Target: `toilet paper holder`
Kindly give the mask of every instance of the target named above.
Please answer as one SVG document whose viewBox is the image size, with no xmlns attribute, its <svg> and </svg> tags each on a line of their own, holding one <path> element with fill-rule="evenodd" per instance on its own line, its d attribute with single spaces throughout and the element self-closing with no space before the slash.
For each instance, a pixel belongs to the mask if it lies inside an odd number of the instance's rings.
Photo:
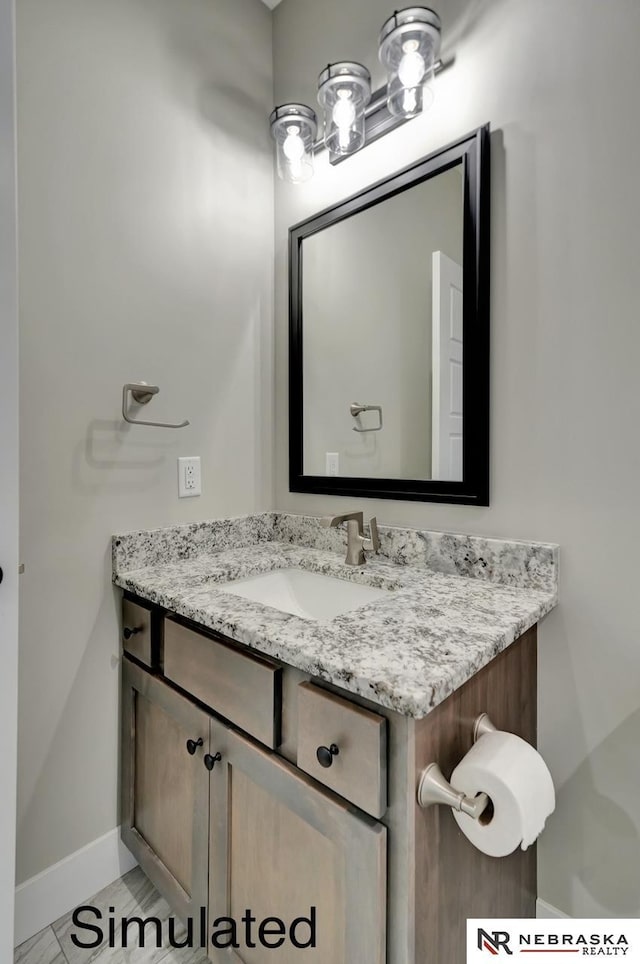
<svg viewBox="0 0 640 964">
<path fill-rule="evenodd" d="M 433 762 L 424 769 L 420 777 L 417 796 L 420 807 L 425 808 L 435 805 L 447 805 L 458 811 L 463 812 L 474 819 L 479 819 L 490 803 L 489 797 L 483 792 L 472 798 L 467 796 L 462 792 L 457 791 L 444 776 L 438 764 Z M 494 732 L 496 728 L 486 713 L 481 713 L 474 722 L 473 733 L 474 744 L 485 733 Z"/>
</svg>

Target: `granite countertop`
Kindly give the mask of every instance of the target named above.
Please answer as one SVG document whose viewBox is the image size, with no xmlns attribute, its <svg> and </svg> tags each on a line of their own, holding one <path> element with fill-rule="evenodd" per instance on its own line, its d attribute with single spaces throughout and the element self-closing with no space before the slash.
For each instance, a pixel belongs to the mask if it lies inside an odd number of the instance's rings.
<svg viewBox="0 0 640 964">
<path fill-rule="evenodd" d="M 549 544 L 514 542 L 381 527 L 382 551 L 361 568 L 344 564 L 343 532 L 319 529 L 319 519 L 271 514 L 113 536 L 114 583 L 136 595 L 323 680 L 409 717 L 422 718 L 552 609 L 557 603 L 557 547 Z M 301 568 L 392 591 L 388 595 L 328 621 L 310 621 L 225 592 L 223 583 L 282 568 Z"/>
</svg>

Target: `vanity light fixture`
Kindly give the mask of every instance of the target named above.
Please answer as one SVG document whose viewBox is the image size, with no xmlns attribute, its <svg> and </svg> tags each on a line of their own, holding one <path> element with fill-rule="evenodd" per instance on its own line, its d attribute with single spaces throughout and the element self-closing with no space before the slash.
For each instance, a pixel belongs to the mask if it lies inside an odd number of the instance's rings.
<svg viewBox="0 0 640 964">
<path fill-rule="evenodd" d="M 315 111 L 306 105 L 293 103 L 276 107 L 272 112 L 270 118 L 271 133 L 276 145 L 277 167 L 279 178 L 293 183 L 299 183 L 310 179 L 313 174 L 313 146 L 317 131 L 317 117 Z"/>
<path fill-rule="evenodd" d="M 323 134 L 315 141 L 318 125 L 315 111 L 303 104 L 288 104 L 275 108 L 270 117 L 271 132 L 276 144 L 278 173 L 281 179 L 294 183 L 306 182 L 313 174 L 313 153 L 327 148 L 331 165 L 337 164 L 363 147 L 421 113 L 433 100 L 430 83 L 434 75 L 454 63 L 451 55 L 445 64 L 439 58 L 441 39 L 441 22 L 437 13 L 429 7 L 413 6 L 395 12 L 383 25 L 379 39 L 379 59 L 387 71 L 388 83 L 372 93 L 370 71 L 360 63 L 347 61 L 329 64 L 318 77 L 318 100 L 324 113 Z"/>
<path fill-rule="evenodd" d="M 435 64 L 440 50 L 441 32 L 441 22 L 438 14 L 430 8 L 416 6 L 397 11 L 383 24 L 380 35 L 379 48 L 379 59 L 387 71 L 387 107 L 390 113 L 398 117 L 411 118 L 430 105 L 432 95 L 428 86 L 433 76 Z"/>
<path fill-rule="evenodd" d="M 333 155 L 347 155 L 353 153 L 363 146 L 365 139 L 365 110 L 371 98 L 371 76 L 367 68 L 356 62 L 340 62 L 327 66 L 318 77 L 318 100 L 324 111 L 324 144 Z"/>
</svg>

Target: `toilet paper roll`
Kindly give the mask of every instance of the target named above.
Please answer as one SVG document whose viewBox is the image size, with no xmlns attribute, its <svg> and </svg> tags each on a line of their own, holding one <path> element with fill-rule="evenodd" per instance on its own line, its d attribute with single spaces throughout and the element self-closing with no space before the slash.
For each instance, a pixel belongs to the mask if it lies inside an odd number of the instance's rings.
<svg viewBox="0 0 640 964">
<path fill-rule="evenodd" d="M 451 776 L 452 787 L 472 797 L 483 791 L 490 797 L 492 804 L 478 821 L 461 812 L 452 811 L 460 828 L 474 846 L 487 855 L 501 857 L 511 853 L 520 845 L 524 851 L 534 842 L 543 829 L 547 818 L 555 808 L 555 794 L 551 775 L 542 757 L 532 746 L 515 734 L 497 731 L 483 734 L 456 767 Z"/>
</svg>

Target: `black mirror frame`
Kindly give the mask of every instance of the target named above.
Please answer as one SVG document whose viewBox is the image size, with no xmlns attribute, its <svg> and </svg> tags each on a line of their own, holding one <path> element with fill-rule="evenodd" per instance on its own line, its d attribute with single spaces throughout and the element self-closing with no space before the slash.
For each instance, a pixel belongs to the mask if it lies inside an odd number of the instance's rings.
<svg viewBox="0 0 640 964">
<path fill-rule="evenodd" d="M 289 467 L 290 491 L 332 495 L 487 506 L 489 502 L 489 379 L 490 333 L 489 313 L 490 263 L 490 126 L 485 125 L 474 132 L 291 228 L 289 234 Z M 312 476 L 303 474 L 303 326 L 302 243 L 304 238 L 461 163 L 463 167 L 464 202 L 463 207 L 463 336 L 465 357 L 473 360 L 473 364 L 465 364 L 463 371 L 463 480 L 459 482 L 445 481 Z"/>
</svg>

